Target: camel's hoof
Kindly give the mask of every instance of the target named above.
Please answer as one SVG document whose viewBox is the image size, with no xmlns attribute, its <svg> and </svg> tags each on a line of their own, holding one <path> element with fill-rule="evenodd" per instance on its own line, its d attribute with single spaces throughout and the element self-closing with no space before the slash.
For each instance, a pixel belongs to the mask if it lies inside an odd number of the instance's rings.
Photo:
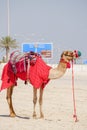
<svg viewBox="0 0 87 130">
<path fill-rule="evenodd" d="M 37 116 L 35 112 L 34 111 L 33 115 L 34 120 Z"/>
<path fill-rule="evenodd" d="M 42 114 L 41 113 L 40 118 L 44 118 L 44 115 Z"/>
<path fill-rule="evenodd" d="M 10 116 L 11 117 L 16 117 L 16 114 L 15 113 L 11 113 Z"/>
</svg>

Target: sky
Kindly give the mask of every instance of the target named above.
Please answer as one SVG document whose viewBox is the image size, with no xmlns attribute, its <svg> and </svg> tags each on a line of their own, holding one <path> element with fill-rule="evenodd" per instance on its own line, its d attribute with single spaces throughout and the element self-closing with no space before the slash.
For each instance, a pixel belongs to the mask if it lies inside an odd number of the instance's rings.
<svg viewBox="0 0 87 130">
<path fill-rule="evenodd" d="M 24 42 L 36 42 L 53 43 L 53 57 L 51 61 L 57 63 L 61 53 L 62 53 L 63 50 L 80 50 L 82 54 L 82 60 L 83 60 L 87 59 L 87 0 L 9 0 L 10 2 L 10 8 L 9 6 L 10 12 L 10 23 L 9 21 L 10 27 L 10 36 L 16 39 L 20 45 Z M 8 30 L 7 13 L 7 0 L 0 0 L 0 38 L 8 35 Z"/>
</svg>

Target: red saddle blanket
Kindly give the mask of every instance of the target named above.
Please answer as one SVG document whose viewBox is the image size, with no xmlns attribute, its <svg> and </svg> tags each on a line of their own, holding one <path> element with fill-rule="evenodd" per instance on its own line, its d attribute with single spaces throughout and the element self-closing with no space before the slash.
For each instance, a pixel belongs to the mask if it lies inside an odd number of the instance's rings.
<svg viewBox="0 0 87 130">
<path fill-rule="evenodd" d="M 14 85 L 15 87 L 15 82 L 19 77 L 21 80 L 25 80 L 29 79 L 30 82 L 33 86 L 34 87 L 36 88 L 45 87 L 46 84 L 48 83 L 49 79 L 48 80 L 49 70 L 52 68 L 46 64 L 42 59 L 41 57 L 38 57 L 36 61 L 35 65 L 29 67 L 29 69 L 26 73 L 26 71 L 19 73 L 14 74 L 12 71 L 9 71 L 9 63 L 8 63 L 4 66 L 1 79 L 2 81 L 1 85 L 1 89 L 0 90 L 2 90 L 10 87 Z"/>
</svg>

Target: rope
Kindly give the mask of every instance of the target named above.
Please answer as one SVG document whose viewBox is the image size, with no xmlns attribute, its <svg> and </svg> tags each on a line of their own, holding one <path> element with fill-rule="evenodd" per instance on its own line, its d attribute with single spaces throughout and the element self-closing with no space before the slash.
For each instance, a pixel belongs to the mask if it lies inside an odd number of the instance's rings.
<svg viewBox="0 0 87 130">
<path fill-rule="evenodd" d="M 72 62 L 72 90 L 73 98 L 73 102 L 74 112 L 73 117 L 75 120 L 75 122 L 79 121 L 77 120 L 76 107 L 75 95 L 74 84 L 74 76 L 73 63 L 73 59 Z"/>
</svg>

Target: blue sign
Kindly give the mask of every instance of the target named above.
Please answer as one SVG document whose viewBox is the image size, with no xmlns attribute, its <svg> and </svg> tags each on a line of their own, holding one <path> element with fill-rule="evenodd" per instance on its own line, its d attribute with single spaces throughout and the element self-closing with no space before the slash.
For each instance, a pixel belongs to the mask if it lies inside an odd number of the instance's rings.
<svg viewBox="0 0 87 130">
<path fill-rule="evenodd" d="M 53 48 L 53 44 L 51 43 L 40 43 L 36 42 L 38 43 L 23 43 L 22 46 L 22 52 L 30 52 L 31 51 L 41 54 L 43 58 L 52 58 Z"/>
</svg>

